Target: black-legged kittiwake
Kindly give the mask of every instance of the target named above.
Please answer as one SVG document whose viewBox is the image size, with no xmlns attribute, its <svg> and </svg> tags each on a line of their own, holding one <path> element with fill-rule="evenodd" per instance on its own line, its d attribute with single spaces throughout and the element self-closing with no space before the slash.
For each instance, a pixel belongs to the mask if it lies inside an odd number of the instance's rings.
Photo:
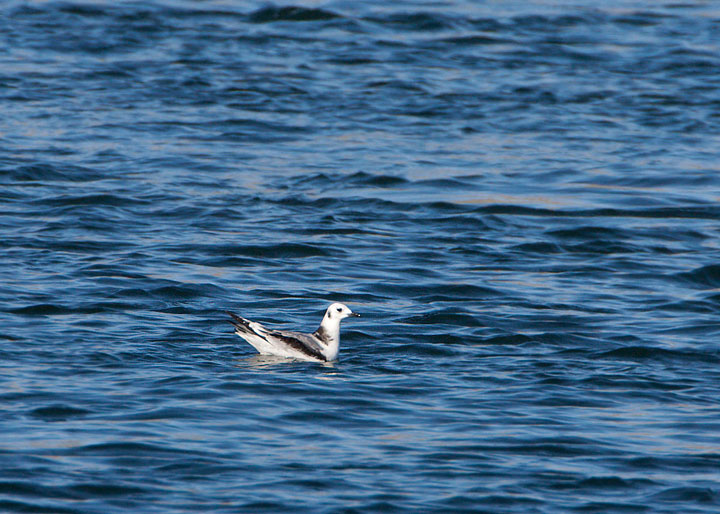
<svg viewBox="0 0 720 514">
<path fill-rule="evenodd" d="M 340 333 L 340 321 L 347 317 L 358 317 L 359 314 L 354 313 L 346 305 L 339 303 L 334 303 L 328 307 L 319 328 L 311 334 L 280 330 L 274 330 L 268 329 L 256 322 L 251 321 L 229 312 L 235 329 L 235 333 L 249 343 L 261 354 L 295 358 L 316 361 L 332 361 L 336 359 L 339 351 Z"/>
</svg>

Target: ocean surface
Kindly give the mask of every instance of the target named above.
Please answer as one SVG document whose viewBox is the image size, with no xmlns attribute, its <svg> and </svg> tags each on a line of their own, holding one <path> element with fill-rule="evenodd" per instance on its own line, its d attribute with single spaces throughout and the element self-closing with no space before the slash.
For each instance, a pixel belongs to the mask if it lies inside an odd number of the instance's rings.
<svg viewBox="0 0 720 514">
<path fill-rule="evenodd" d="M 280 2 L 159 0 L 148 2 L 5 1 L 0 5 L 0 513 L 360 513 L 371 512 L 604 513 L 720 513 L 720 4 L 713 1 L 338 1 Z M 275 327 L 312 332 L 331 301 L 344 302 L 363 316 L 343 323 L 340 360 L 326 364 L 262 357 L 232 332 L 226 310 Z"/>
</svg>

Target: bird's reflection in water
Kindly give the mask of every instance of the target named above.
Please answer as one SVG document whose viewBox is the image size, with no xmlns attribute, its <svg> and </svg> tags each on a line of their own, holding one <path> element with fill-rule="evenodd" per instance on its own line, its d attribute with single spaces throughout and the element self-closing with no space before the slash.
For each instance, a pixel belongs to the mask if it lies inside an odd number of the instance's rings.
<svg viewBox="0 0 720 514">
<path fill-rule="evenodd" d="M 298 365 L 321 366 L 329 370 L 336 369 L 336 362 L 323 362 L 309 361 L 298 359 L 271 355 L 255 354 L 248 357 L 239 359 L 237 361 L 238 366 L 251 368 L 252 369 L 265 369 L 285 365 Z"/>
</svg>

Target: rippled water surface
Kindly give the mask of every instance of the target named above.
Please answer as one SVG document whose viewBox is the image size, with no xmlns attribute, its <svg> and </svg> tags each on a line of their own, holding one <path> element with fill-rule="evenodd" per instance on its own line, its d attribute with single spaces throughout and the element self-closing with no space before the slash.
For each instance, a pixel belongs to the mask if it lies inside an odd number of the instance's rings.
<svg viewBox="0 0 720 514">
<path fill-rule="evenodd" d="M 150 2 L 5 1 L 0 8 L 0 504 L 2 512 L 95 513 L 148 512 L 621 512 L 716 513 L 720 505 L 720 9 L 715 2 L 377 2 L 320 1 L 295 4 L 169 0 Z M 229 310 L 276 327 L 313 331 L 331 301 L 345 302 L 364 317 L 344 322 L 340 361 L 326 365 L 261 357 L 235 335 L 226 320 Z"/>
</svg>

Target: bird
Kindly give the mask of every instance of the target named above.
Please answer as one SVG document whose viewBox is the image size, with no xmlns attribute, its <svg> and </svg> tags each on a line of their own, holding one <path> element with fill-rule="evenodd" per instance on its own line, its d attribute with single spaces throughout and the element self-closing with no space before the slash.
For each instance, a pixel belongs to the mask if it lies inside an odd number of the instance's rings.
<svg viewBox="0 0 720 514">
<path fill-rule="evenodd" d="M 319 328 L 311 334 L 289 331 L 268 329 L 259 323 L 251 321 L 231 312 L 227 312 L 231 318 L 230 322 L 235 328 L 235 333 L 255 348 L 260 354 L 294 358 L 311 361 L 327 362 L 336 360 L 339 351 L 340 335 L 340 323 L 343 318 L 361 316 L 342 303 L 333 303 L 327 309 Z"/>
</svg>

